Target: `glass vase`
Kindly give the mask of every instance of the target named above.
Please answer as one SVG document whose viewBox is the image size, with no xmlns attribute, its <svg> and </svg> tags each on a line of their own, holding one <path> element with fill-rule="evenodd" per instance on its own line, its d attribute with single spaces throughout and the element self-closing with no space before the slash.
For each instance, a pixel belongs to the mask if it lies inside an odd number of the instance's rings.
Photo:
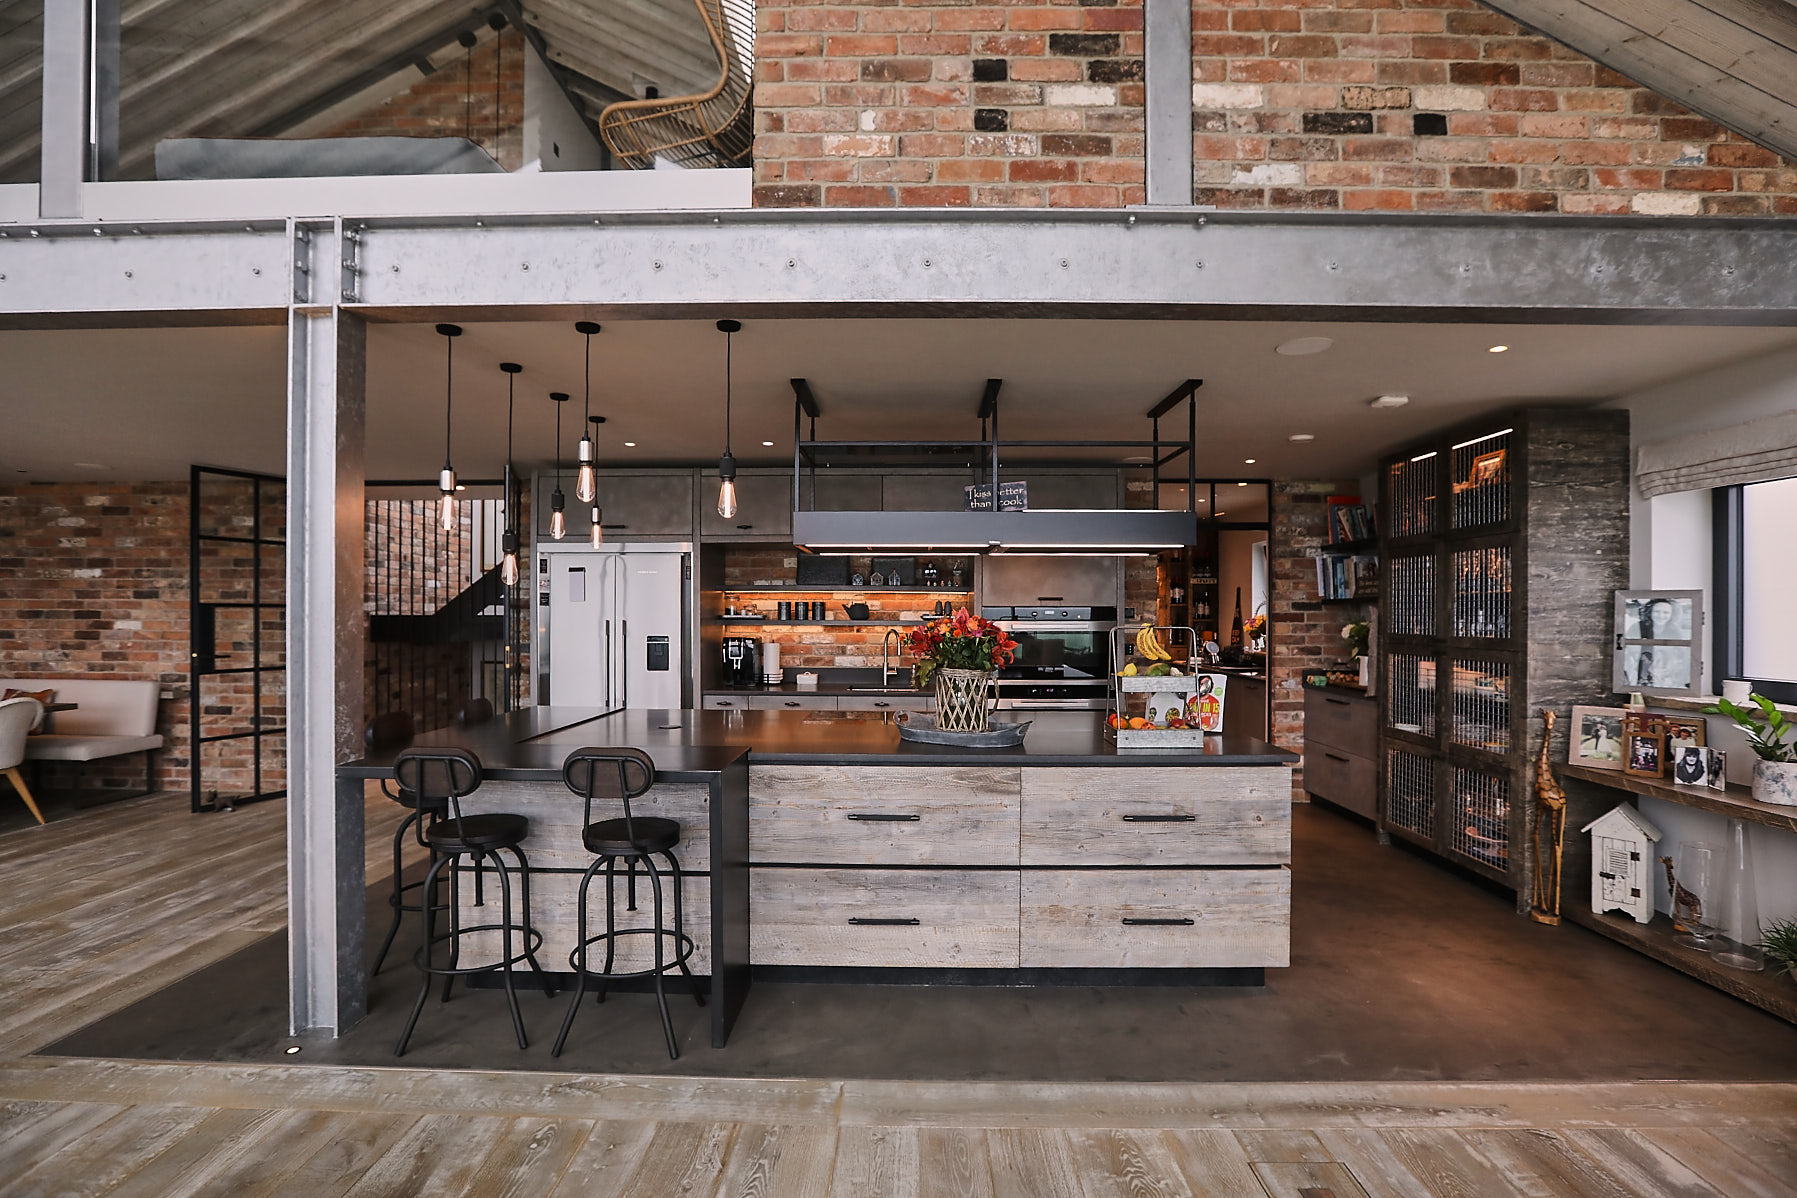
<svg viewBox="0 0 1797 1198">
<path fill-rule="evenodd" d="M 990 671 L 943 668 L 935 671 L 934 688 L 937 706 L 936 725 L 939 730 L 955 732 L 984 732 L 988 730 L 988 693 L 991 676 Z"/>
<path fill-rule="evenodd" d="M 1758 945 L 1762 935 L 1759 918 L 1756 883 L 1751 853 L 1750 827 L 1744 820 L 1730 819 L 1727 831 L 1727 856 L 1720 890 L 1721 906 L 1719 922 L 1721 937 L 1712 947 L 1712 957 L 1721 964 L 1744 971 L 1758 971 L 1764 969 L 1764 956 Z"/>
<path fill-rule="evenodd" d="M 1678 850 L 1676 863 L 1669 876 L 1672 915 L 1675 931 L 1675 942 L 1685 947 L 1707 952 L 1716 946 L 1715 937 L 1720 906 L 1720 883 L 1724 870 L 1725 856 L 1718 846 L 1705 842 L 1685 842 Z"/>
</svg>

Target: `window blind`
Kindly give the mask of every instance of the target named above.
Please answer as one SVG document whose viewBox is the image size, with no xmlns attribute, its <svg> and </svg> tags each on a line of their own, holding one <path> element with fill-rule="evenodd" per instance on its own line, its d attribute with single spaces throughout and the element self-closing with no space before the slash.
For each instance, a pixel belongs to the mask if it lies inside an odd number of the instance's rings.
<svg viewBox="0 0 1797 1198">
<path fill-rule="evenodd" d="M 1644 444 L 1637 450 L 1636 481 L 1640 493 L 1647 498 L 1672 493 L 1768 481 L 1797 475 L 1797 410 L 1723 428 Z"/>
</svg>

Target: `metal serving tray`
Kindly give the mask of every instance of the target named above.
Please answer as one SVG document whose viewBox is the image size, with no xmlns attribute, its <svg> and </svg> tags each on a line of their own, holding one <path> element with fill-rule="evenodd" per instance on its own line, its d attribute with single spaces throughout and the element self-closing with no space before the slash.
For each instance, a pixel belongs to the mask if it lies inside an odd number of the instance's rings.
<svg viewBox="0 0 1797 1198">
<path fill-rule="evenodd" d="M 982 733 L 972 733 L 947 731 L 937 728 L 934 717 L 927 715 L 914 715 L 910 721 L 898 725 L 901 739 L 924 743 L 984 748 L 1014 747 L 1022 745 L 1031 721 L 996 725 Z"/>
</svg>

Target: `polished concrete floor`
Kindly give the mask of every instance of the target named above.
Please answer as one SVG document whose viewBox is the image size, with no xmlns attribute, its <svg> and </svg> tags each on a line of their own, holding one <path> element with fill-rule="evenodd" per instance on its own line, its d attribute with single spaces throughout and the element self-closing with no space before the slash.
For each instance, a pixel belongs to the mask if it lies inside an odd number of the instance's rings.
<svg viewBox="0 0 1797 1198">
<path fill-rule="evenodd" d="M 566 999 L 520 988 L 532 1047 L 517 1050 L 499 991 L 459 991 L 449 1004 L 430 1003 L 403 1063 L 408 1066 L 759 1077 L 1074 1081 L 1797 1080 L 1797 1028 L 1574 926 L 1544 927 L 1515 916 L 1510 900 L 1397 847 L 1379 847 L 1367 826 L 1323 806 L 1299 807 L 1295 825 L 1293 960 L 1258 988 L 966 988 L 758 983 L 726 1050 L 709 1048 L 707 1014 L 676 992 L 673 1008 L 683 1056 L 668 1061 L 650 997 L 627 993 L 584 1008 L 562 1059 L 547 1054 Z M 285 939 L 278 934 L 42 1050 L 47 1055 L 385 1066 L 418 984 L 400 950 L 372 986 L 369 1018 L 344 1038 L 291 1038 L 285 1034 Z M 384 903 L 370 919 L 382 929 Z"/>
</svg>

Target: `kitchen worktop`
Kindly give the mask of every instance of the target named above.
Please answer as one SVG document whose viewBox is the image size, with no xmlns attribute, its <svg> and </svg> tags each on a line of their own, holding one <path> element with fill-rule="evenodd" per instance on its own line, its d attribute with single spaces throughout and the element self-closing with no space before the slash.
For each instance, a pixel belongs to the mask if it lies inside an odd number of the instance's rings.
<svg viewBox="0 0 1797 1198">
<path fill-rule="evenodd" d="M 498 780 L 557 780 L 566 754 L 582 746 L 629 746 L 649 752 L 662 779 L 701 781 L 746 757 L 753 764 L 905 765 L 1136 766 L 1286 766 L 1298 760 L 1293 754 L 1248 737 L 1226 734 L 1207 738 L 1201 747 L 1119 750 L 1106 740 L 1099 712 L 1047 712 L 1015 713 L 1033 725 L 1023 746 L 1003 749 L 975 749 L 901 741 L 896 725 L 878 718 L 818 718 L 803 712 L 764 711 L 627 710 L 608 714 L 590 709 L 535 706 L 480 725 L 445 728 L 419 736 L 412 746 L 466 747 L 481 759 L 486 776 Z M 373 754 L 337 767 L 340 777 L 389 777 L 394 752 Z"/>
</svg>

